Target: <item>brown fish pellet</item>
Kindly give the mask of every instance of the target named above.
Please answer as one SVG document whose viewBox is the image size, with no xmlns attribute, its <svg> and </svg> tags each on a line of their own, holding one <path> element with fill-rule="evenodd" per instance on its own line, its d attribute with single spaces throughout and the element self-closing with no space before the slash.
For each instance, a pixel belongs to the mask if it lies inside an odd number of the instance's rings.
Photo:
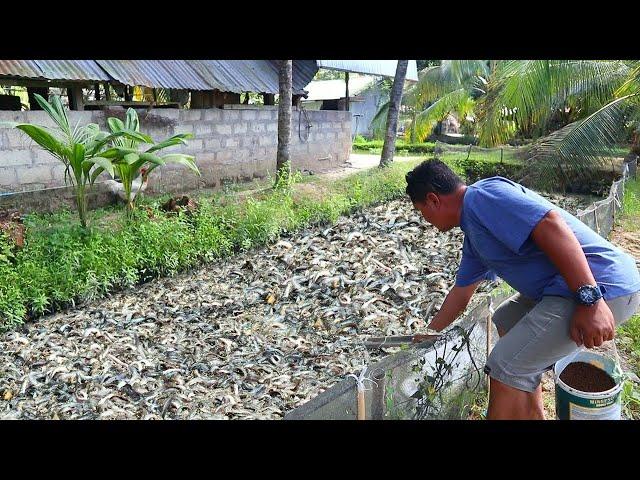
<svg viewBox="0 0 640 480">
<path fill-rule="evenodd" d="M 603 370 L 591 364 L 583 362 L 573 362 L 566 367 L 561 373 L 560 378 L 565 384 L 577 390 L 584 392 L 602 392 L 612 389 L 616 384 L 612 377 Z"/>
</svg>

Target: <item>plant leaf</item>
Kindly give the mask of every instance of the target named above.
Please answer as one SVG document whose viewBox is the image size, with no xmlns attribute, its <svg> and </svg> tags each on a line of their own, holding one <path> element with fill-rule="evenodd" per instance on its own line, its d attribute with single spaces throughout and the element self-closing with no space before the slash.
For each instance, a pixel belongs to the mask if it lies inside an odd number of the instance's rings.
<svg viewBox="0 0 640 480">
<path fill-rule="evenodd" d="M 169 154 L 162 157 L 162 160 L 168 163 L 177 163 L 186 166 L 198 175 L 201 175 L 200 172 L 195 163 L 195 157 L 190 155 L 180 154 Z"/>
<path fill-rule="evenodd" d="M 182 133 L 173 136 L 149 148 L 146 152 L 149 153 L 162 149 L 175 145 L 181 144 L 186 145 L 187 143 L 185 139 L 193 137 L 193 134 L 187 133 Z"/>
</svg>

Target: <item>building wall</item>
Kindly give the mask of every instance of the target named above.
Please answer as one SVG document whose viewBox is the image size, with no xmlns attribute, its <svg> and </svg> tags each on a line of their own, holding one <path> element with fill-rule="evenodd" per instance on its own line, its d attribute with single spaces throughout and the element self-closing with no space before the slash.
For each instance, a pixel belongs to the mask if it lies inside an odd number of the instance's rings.
<svg viewBox="0 0 640 480">
<path fill-rule="evenodd" d="M 172 121 L 173 125 L 150 126 L 142 122 L 141 130 L 159 141 L 177 133 L 191 133 L 195 135 L 186 145 L 165 149 L 160 153 L 181 152 L 195 155 L 202 176 L 198 177 L 182 166 L 170 164 L 151 173 L 148 191 L 153 193 L 182 191 L 195 188 L 216 187 L 225 181 L 242 181 L 264 176 L 275 171 L 277 144 L 277 107 L 261 107 L 254 109 L 209 109 L 197 110 L 155 109 L 152 113 Z M 25 134 L 18 129 L 0 127 L 0 194 L 38 190 L 64 186 L 64 167 L 61 162 L 43 150 Z M 307 141 L 300 140 L 305 138 L 305 119 L 303 114 L 301 136 L 298 132 L 299 111 L 294 107 L 292 114 L 292 133 L 291 154 L 293 168 L 322 171 L 339 165 L 348 159 L 351 148 L 351 113 L 340 111 L 308 111 L 307 115 L 312 125 Z M 7 121 L 27 122 L 48 126 L 53 124 L 44 111 L 17 112 L 0 111 L 0 122 Z M 68 116 L 72 125 L 94 122 L 106 131 L 105 116 L 102 111 L 71 111 Z M 141 120 L 146 113 L 140 112 Z"/>
</svg>

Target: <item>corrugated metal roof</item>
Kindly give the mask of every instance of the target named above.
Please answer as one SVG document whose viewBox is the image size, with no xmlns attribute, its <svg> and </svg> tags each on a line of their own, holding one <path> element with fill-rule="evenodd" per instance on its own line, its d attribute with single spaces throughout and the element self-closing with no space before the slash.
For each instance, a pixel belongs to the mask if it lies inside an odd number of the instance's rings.
<svg viewBox="0 0 640 480">
<path fill-rule="evenodd" d="M 29 78 L 34 79 L 59 80 L 86 81 L 105 81 L 111 78 L 92 60 L 0 60 L 0 75 Z"/>
<path fill-rule="evenodd" d="M 7 76 L 22 77 L 33 78 L 42 78 L 42 72 L 34 60 L 0 60 L 0 76 Z"/>
<path fill-rule="evenodd" d="M 139 85 L 154 88 L 166 88 L 183 89 L 206 90 L 211 89 L 208 85 L 193 69 L 186 60 L 97 60 L 97 62 L 112 78 L 121 83 L 129 85 Z"/>
<path fill-rule="evenodd" d="M 113 80 L 126 85 L 139 85 L 154 88 L 165 88 L 203 90 L 217 90 L 238 93 L 247 91 L 271 93 L 278 93 L 278 64 L 273 60 L 79 60 L 0 60 L 0 75 L 38 79 L 77 81 L 108 81 Z M 301 94 L 317 72 L 318 68 L 315 60 L 293 60 L 293 94 Z"/>
<path fill-rule="evenodd" d="M 51 80 L 69 80 L 106 81 L 111 79 L 100 67 L 94 60 L 34 60 L 42 72 L 42 76 Z"/>
<path fill-rule="evenodd" d="M 278 77 L 278 66 L 276 61 L 272 60 L 188 60 L 187 62 L 197 71 L 212 89 L 239 93 L 247 91 L 271 93 L 275 94 L 279 92 Z M 318 69 L 314 60 L 294 60 L 292 68 L 293 94 L 301 94 L 306 86 L 312 79 Z"/>
<path fill-rule="evenodd" d="M 397 64 L 397 60 L 318 60 L 317 63 L 320 68 L 324 68 L 334 70 L 346 71 L 365 74 L 386 76 L 394 78 Z M 407 69 L 406 80 L 411 81 L 418 81 L 417 68 L 416 60 L 409 60 Z"/>
<path fill-rule="evenodd" d="M 330 80 L 312 81 L 307 87 L 309 94 L 307 100 L 328 100 L 344 98 L 346 93 L 345 81 L 340 78 L 335 80 Z M 350 97 L 357 95 L 375 82 L 375 77 L 369 76 L 357 76 L 349 79 L 349 93 Z"/>
</svg>

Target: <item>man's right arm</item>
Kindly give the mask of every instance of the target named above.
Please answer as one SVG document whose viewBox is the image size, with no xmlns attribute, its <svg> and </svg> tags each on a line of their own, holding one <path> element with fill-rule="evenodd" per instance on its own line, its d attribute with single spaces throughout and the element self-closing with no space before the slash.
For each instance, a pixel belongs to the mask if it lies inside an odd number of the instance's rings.
<svg viewBox="0 0 640 480">
<path fill-rule="evenodd" d="M 454 286 L 445 299 L 442 306 L 438 312 L 433 318 L 428 327 L 430 329 L 440 331 L 450 325 L 464 310 L 468 304 L 481 280 L 478 281 L 467 286 Z"/>
</svg>

